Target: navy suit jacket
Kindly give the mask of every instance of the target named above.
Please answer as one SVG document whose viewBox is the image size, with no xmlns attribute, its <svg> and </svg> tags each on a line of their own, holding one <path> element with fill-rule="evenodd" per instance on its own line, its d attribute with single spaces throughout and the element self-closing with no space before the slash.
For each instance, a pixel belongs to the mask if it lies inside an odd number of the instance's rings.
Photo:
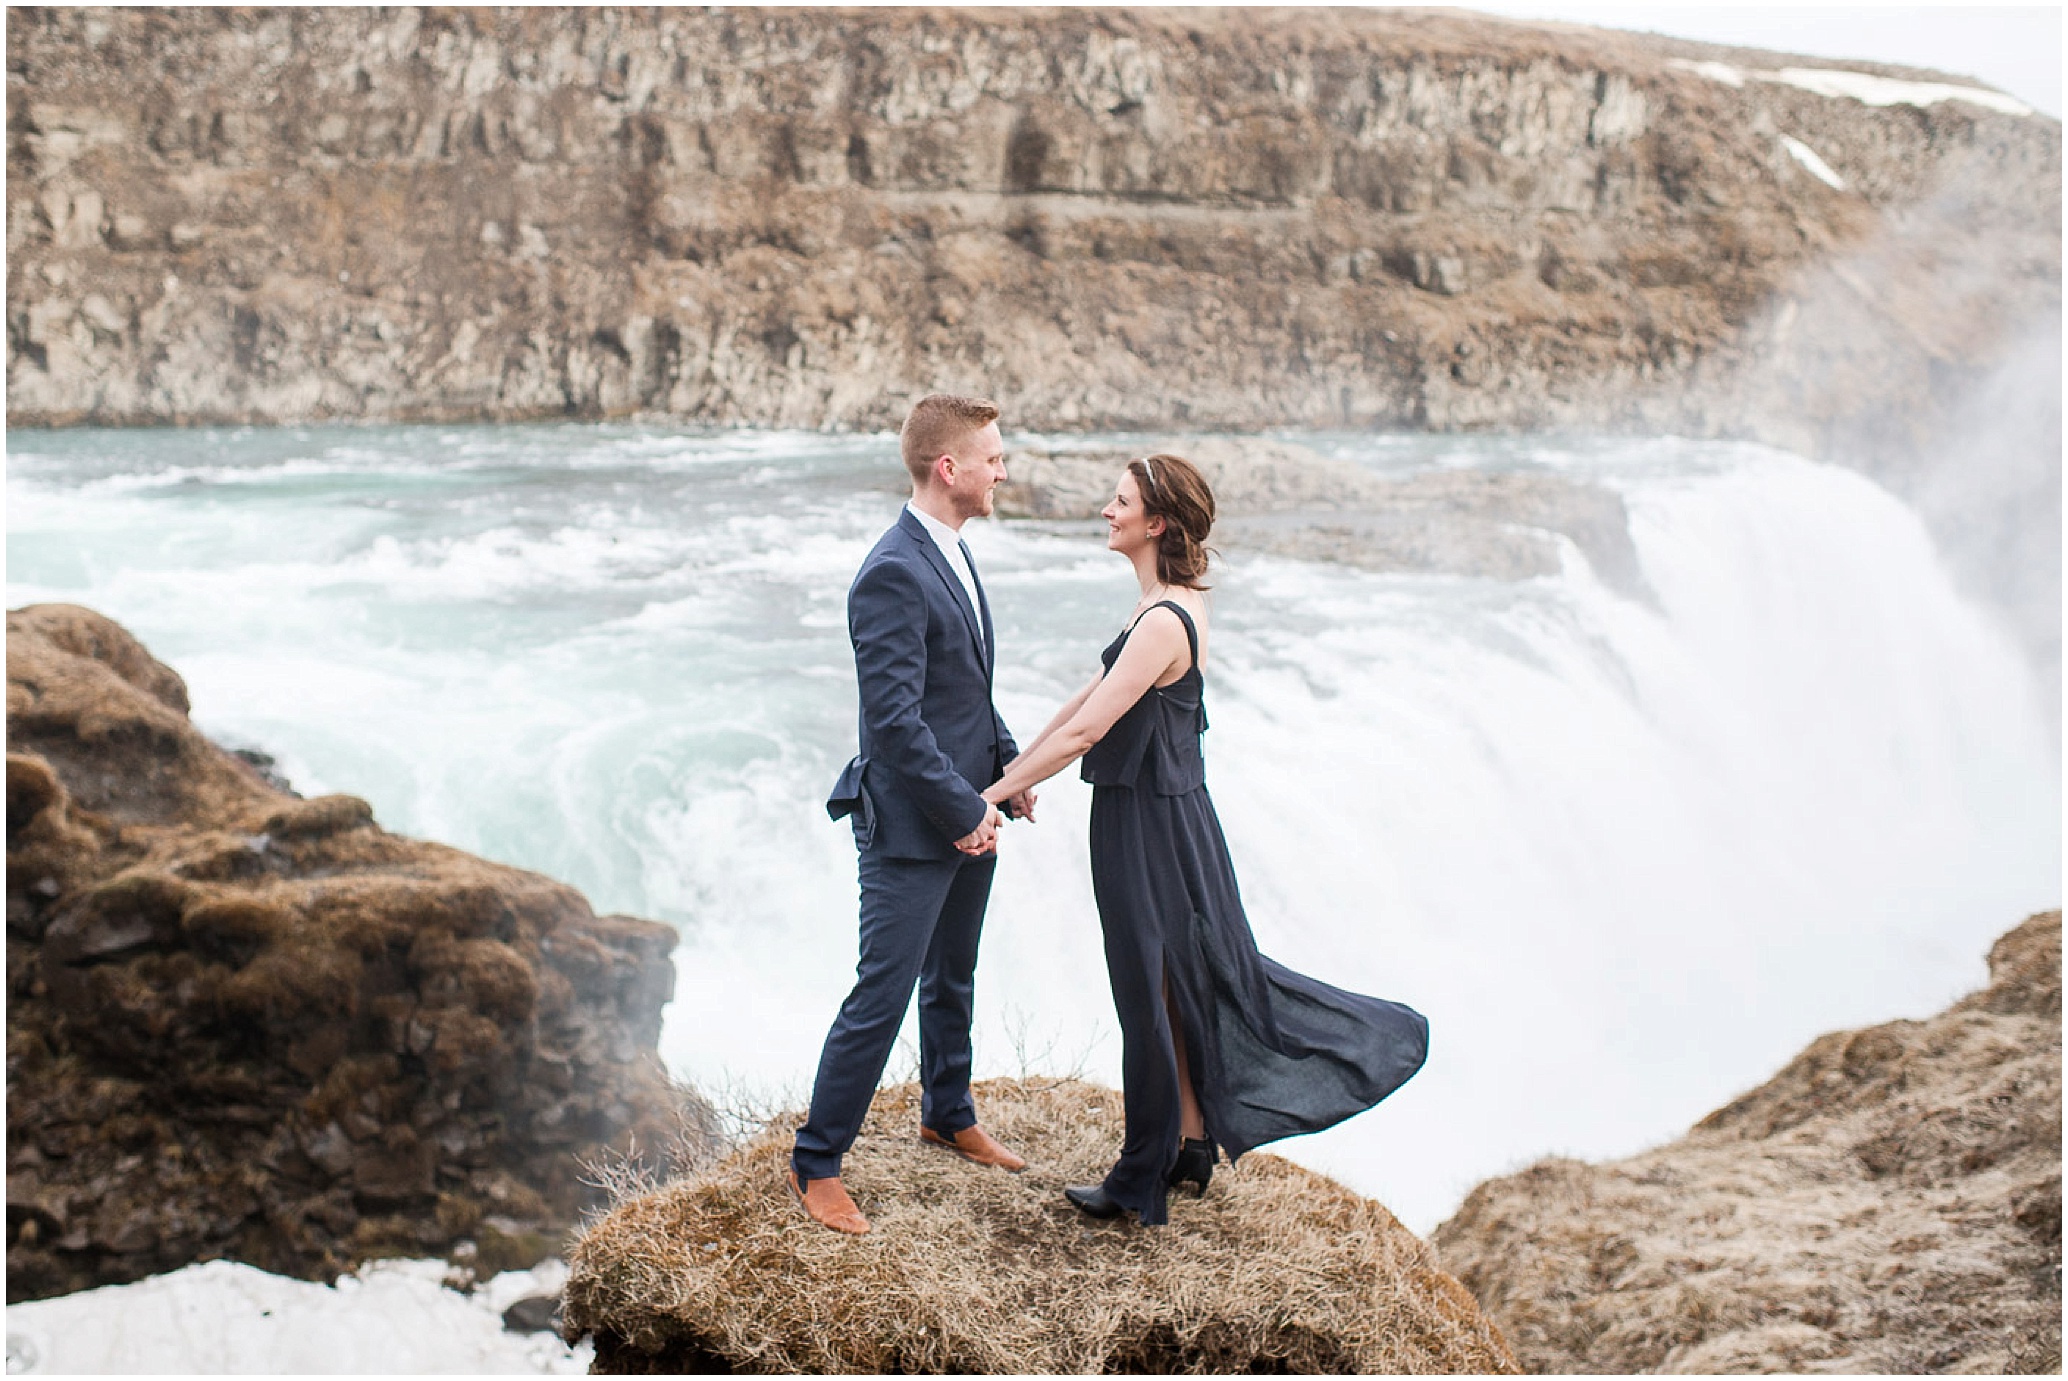
<svg viewBox="0 0 2068 1381">
<path fill-rule="evenodd" d="M 995 641 L 988 602 L 979 583 L 979 607 L 971 608 L 966 591 L 927 530 L 908 509 L 881 538 L 864 561 L 848 593 L 848 616 L 860 697 L 860 754 L 844 769 L 826 805 L 833 818 L 851 816 L 858 847 L 900 859 L 954 859 L 953 842 L 976 829 L 988 811 L 978 792 L 998 780 L 1018 750 L 991 699 Z"/>
</svg>

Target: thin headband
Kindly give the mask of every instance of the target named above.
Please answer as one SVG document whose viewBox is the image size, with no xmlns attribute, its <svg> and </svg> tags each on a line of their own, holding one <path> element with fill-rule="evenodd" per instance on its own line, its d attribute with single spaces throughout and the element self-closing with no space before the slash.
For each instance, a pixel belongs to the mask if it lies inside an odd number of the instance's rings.
<svg viewBox="0 0 2068 1381">
<path fill-rule="evenodd" d="M 1142 456 L 1138 461 L 1143 467 L 1145 476 L 1150 482 L 1153 487 L 1156 483 L 1156 479 L 1150 459 Z"/>
</svg>

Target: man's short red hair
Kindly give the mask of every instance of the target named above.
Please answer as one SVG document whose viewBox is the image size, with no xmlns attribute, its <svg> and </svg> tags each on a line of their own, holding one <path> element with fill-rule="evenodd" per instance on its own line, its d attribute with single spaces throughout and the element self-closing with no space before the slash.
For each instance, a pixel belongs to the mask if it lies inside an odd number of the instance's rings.
<svg viewBox="0 0 2068 1381">
<path fill-rule="evenodd" d="M 938 456 L 959 452 L 969 436 L 998 419 L 1001 410 L 989 400 L 932 393 L 912 405 L 900 433 L 902 458 L 916 483 L 926 481 Z"/>
</svg>

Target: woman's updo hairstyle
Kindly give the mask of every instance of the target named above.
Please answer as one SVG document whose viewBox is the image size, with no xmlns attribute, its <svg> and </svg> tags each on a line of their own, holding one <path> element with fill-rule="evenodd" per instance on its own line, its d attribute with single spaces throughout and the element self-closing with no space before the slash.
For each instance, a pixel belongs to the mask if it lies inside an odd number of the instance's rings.
<svg viewBox="0 0 2068 1381">
<path fill-rule="evenodd" d="M 1165 584 L 1200 589 L 1209 564 L 1209 550 L 1205 545 L 1215 518 L 1215 502 L 1209 485 L 1193 463 L 1175 455 L 1158 454 L 1130 461 L 1127 470 L 1134 476 L 1146 516 L 1164 518 L 1165 528 L 1158 541 L 1158 576 Z"/>
</svg>

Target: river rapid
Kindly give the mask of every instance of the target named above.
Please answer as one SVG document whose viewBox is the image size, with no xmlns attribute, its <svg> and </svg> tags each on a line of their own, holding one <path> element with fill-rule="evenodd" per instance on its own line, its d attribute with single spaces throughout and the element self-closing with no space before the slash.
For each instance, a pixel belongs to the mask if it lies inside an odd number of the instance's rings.
<svg viewBox="0 0 2068 1381">
<path fill-rule="evenodd" d="M 2060 904 L 2060 758 L 2035 679 L 1994 617 L 1959 597 L 1915 516 L 1860 476 L 1757 447 L 1716 441 L 1301 437 L 1387 474 L 1433 467 L 1551 468 L 1613 487 L 1623 497 L 1651 601 L 1610 591 L 1568 547 L 1562 574 L 1520 582 L 1383 574 L 1232 550 L 1215 578 L 1207 771 L 1261 948 L 1298 970 L 1419 1008 L 1433 1027 L 1428 1066 L 1391 1100 L 1334 1130 L 1271 1149 L 1338 1176 L 1426 1233 L 1476 1181 L 1551 1153 L 1608 1157 L 1660 1142 L 1768 1075 L 1819 1031 L 1930 1012 L 1982 982 L 1987 944 L 2027 912 Z M 197 723 L 223 743 L 270 752 L 299 791 L 363 795 L 384 825 L 565 879 L 605 910 L 654 916 L 682 931 L 662 1050 L 673 1071 L 730 1101 L 799 1103 L 855 961 L 854 848 L 821 801 L 854 745 L 855 689 L 843 615 L 847 580 L 902 501 L 892 437 L 582 425 L 9 433 L 7 603 L 82 602 L 120 621 L 188 680 Z M 1069 774 L 1048 784 L 1035 825 L 1008 825 L 978 973 L 978 1073 L 1072 1072 L 1118 1083 L 1119 1054 L 1083 843 L 1090 792 Z M 987 521 L 966 529 L 997 616 L 999 708 L 1024 741 L 1086 676 L 1135 599 L 1130 572 L 1092 525 Z"/>
</svg>

